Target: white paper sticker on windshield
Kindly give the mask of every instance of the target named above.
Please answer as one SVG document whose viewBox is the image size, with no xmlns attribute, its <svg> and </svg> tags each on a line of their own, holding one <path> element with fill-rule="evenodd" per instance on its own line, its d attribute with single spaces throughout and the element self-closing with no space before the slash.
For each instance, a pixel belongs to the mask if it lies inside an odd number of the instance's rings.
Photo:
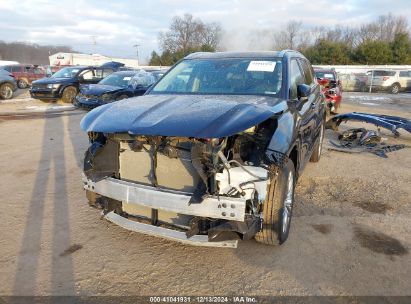
<svg viewBox="0 0 411 304">
<path fill-rule="evenodd" d="M 130 77 L 124 77 L 123 80 L 126 81 L 130 80 L 132 78 Z"/>
<path fill-rule="evenodd" d="M 250 61 L 250 62 L 248 66 L 247 71 L 255 71 L 272 72 L 274 71 L 276 64 L 276 62 L 272 61 Z"/>
</svg>

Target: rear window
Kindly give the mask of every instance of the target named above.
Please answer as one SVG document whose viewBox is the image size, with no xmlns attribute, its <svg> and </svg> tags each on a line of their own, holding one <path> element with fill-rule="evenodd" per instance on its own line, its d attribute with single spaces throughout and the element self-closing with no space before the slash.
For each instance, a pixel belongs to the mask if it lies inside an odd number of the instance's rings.
<svg viewBox="0 0 411 304">
<path fill-rule="evenodd" d="M 5 70 L 7 70 L 5 71 L 11 72 L 12 68 L 11 70 L 11 66 L 5 66 L 1 68 Z"/>
<path fill-rule="evenodd" d="M 400 77 L 411 77 L 411 71 L 400 71 L 399 76 Z"/>
<path fill-rule="evenodd" d="M 21 72 L 21 66 L 16 66 L 18 65 L 15 66 L 11 66 L 11 72 Z"/>
<path fill-rule="evenodd" d="M 333 72 L 329 71 L 315 71 L 315 74 L 317 78 L 324 79 L 324 78 L 335 81 L 336 80 Z"/>
<path fill-rule="evenodd" d="M 368 75 L 372 75 L 373 74 L 375 76 L 395 76 L 395 71 L 378 70 L 372 72 L 372 71 L 367 72 Z"/>
<path fill-rule="evenodd" d="M 300 62 L 302 66 L 305 77 L 305 82 L 307 85 L 311 85 L 314 81 L 314 76 L 311 68 L 309 64 L 306 60 L 300 60 Z"/>
</svg>

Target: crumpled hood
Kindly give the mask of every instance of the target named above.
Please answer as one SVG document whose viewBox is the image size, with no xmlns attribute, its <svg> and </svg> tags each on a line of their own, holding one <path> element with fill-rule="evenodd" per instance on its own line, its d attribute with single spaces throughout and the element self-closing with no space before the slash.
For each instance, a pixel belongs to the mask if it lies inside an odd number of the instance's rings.
<svg viewBox="0 0 411 304">
<path fill-rule="evenodd" d="M 123 100 L 98 107 L 87 114 L 81 121 L 81 128 L 88 132 L 120 133 L 127 132 L 131 134 L 141 135 L 174 136 L 204 138 L 216 138 L 234 135 L 264 121 L 275 114 L 284 111 L 286 107 L 286 101 L 272 97 L 235 95 L 162 95 L 152 94 Z"/>
<path fill-rule="evenodd" d="M 113 93 L 115 92 L 123 89 L 122 87 L 116 86 L 97 84 L 91 84 L 87 85 L 82 85 L 80 88 L 80 92 L 83 94 L 89 95 L 100 96 L 106 93 Z"/>
</svg>

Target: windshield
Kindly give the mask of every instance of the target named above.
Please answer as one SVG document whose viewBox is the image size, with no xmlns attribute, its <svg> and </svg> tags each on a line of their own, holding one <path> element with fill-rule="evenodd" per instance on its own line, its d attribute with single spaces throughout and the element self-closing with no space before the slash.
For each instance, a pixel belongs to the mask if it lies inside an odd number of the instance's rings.
<svg viewBox="0 0 411 304">
<path fill-rule="evenodd" d="M 80 70 L 79 68 L 71 67 L 66 67 L 68 68 L 64 68 L 58 71 L 51 76 L 51 78 L 71 78 L 77 75 Z"/>
<path fill-rule="evenodd" d="M 280 59 L 276 58 L 266 60 L 235 58 L 227 59 L 205 59 L 185 60 L 181 62 L 171 70 L 168 74 L 164 75 L 151 91 L 151 93 L 175 93 L 198 94 L 228 94 L 251 95 L 263 95 L 278 96 L 281 89 L 282 79 L 282 64 Z"/>
<path fill-rule="evenodd" d="M 99 82 L 98 84 L 114 86 L 122 87 L 123 88 L 127 87 L 132 77 L 131 75 L 117 74 L 116 75 L 115 73 L 108 76 Z"/>
<path fill-rule="evenodd" d="M 322 79 L 326 78 L 330 80 L 334 80 L 335 81 L 334 73 L 325 71 L 315 71 L 316 78 L 318 78 Z"/>
</svg>

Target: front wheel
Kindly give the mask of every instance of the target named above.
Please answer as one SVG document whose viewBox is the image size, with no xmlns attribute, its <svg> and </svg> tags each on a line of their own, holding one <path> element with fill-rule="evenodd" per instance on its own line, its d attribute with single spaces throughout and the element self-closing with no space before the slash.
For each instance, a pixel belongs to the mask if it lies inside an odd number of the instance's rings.
<svg viewBox="0 0 411 304">
<path fill-rule="evenodd" d="M 68 86 L 70 87 L 65 88 L 62 95 L 62 101 L 65 103 L 73 103 L 74 99 L 77 94 L 77 88 L 73 86 Z"/>
<path fill-rule="evenodd" d="M 295 168 L 293 163 L 289 158 L 282 168 L 275 168 L 278 170 L 278 174 L 271 177 L 270 183 L 267 190 L 266 199 L 262 207 L 262 213 L 263 221 L 262 230 L 257 233 L 255 237 L 256 241 L 270 245 L 280 245 L 286 241 L 289 234 L 291 223 L 292 211 L 294 203 L 295 175 Z"/>
<path fill-rule="evenodd" d="M 0 98 L 3 99 L 11 99 L 13 95 L 13 86 L 11 84 L 7 83 L 2 83 L 4 84 L 0 85 Z"/>
</svg>

